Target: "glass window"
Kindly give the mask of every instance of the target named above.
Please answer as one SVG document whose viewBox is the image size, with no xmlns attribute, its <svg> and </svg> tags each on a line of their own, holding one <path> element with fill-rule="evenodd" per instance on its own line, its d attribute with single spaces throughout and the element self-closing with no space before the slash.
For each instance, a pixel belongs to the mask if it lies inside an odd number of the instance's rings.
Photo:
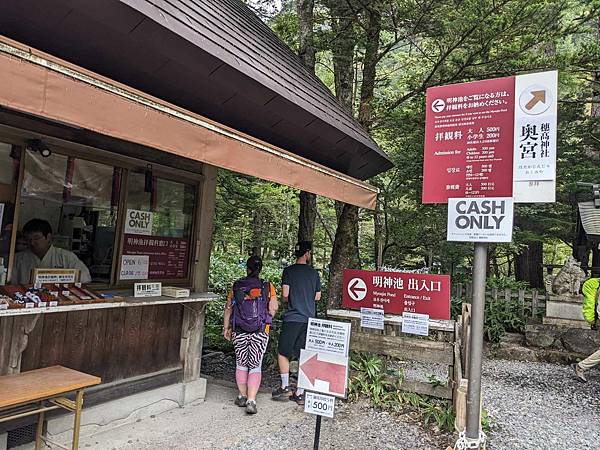
<svg viewBox="0 0 600 450">
<path fill-rule="evenodd" d="M 2 258 L 2 265 L 0 265 L 0 284 L 5 281 L 6 271 L 8 267 L 9 257 L 12 235 L 15 206 L 16 188 L 19 176 L 20 150 L 12 145 L 0 142 L 0 258 Z"/>
<path fill-rule="evenodd" d="M 162 178 L 143 173 L 133 172 L 129 174 L 126 215 L 120 276 L 120 280 L 135 279 L 185 279 L 189 277 L 190 241 L 193 224 L 196 186 Z"/>
<path fill-rule="evenodd" d="M 121 179 L 121 169 L 82 159 L 53 153 L 47 157 L 42 157 L 38 152 L 26 151 L 24 176 L 21 193 L 20 228 L 33 218 L 46 220 L 52 228 L 52 245 L 71 251 L 88 267 L 93 282 L 109 282 L 111 277 Z"/>
</svg>

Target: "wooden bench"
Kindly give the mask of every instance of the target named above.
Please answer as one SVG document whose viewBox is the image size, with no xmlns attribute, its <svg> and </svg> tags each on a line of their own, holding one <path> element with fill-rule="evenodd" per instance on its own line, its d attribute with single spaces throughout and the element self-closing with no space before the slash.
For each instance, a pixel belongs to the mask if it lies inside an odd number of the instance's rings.
<svg viewBox="0 0 600 450">
<path fill-rule="evenodd" d="M 44 434 L 43 426 L 45 413 L 49 411 L 61 408 L 75 413 L 71 450 L 78 450 L 79 434 L 84 389 L 101 383 L 101 378 L 60 366 L 53 366 L 17 374 L 0 377 L 0 423 L 20 418 L 34 415 L 38 416 L 35 446 L 35 450 L 40 450 L 42 442 L 50 443 L 64 449 L 70 449 L 49 440 Z M 71 393 L 75 393 L 75 401 L 64 396 Z"/>
</svg>

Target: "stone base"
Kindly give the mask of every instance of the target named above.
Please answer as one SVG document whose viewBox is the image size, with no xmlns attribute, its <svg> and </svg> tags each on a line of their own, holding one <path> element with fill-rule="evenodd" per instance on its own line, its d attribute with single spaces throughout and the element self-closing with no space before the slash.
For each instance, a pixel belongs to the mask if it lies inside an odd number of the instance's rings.
<svg viewBox="0 0 600 450">
<path fill-rule="evenodd" d="M 527 346 L 532 347 L 569 352 L 580 356 L 586 356 L 596 351 L 600 348 L 600 331 L 588 329 L 572 328 L 550 324 L 542 324 L 537 321 L 532 320 L 526 326 L 525 337 Z"/>
<path fill-rule="evenodd" d="M 582 307 L 584 299 L 580 294 L 579 296 L 565 296 L 561 297 L 557 296 L 550 296 L 546 303 L 546 317 L 561 319 L 566 319 L 578 321 L 585 321 L 582 311 Z"/>
<path fill-rule="evenodd" d="M 7 433 L 4 433 L 0 434 L 0 450 L 6 450 L 7 448 L 7 443 L 8 435 Z"/>
<path fill-rule="evenodd" d="M 525 347 L 517 344 L 501 343 L 497 346 L 489 347 L 488 354 L 490 357 L 515 361 L 530 362 L 544 362 L 558 364 L 569 364 L 583 359 L 584 355 L 568 352 L 563 350 L 559 350 Z"/>
<path fill-rule="evenodd" d="M 591 329 L 591 328 L 588 322 L 584 320 L 552 317 L 543 317 L 542 321 L 544 325 L 551 325 L 561 327 L 580 329 Z"/>
</svg>

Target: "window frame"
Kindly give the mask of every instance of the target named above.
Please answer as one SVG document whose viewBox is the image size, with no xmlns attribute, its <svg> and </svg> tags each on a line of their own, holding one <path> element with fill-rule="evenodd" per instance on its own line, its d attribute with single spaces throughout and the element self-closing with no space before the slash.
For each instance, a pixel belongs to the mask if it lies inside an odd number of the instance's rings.
<svg viewBox="0 0 600 450">
<path fill-rule="evenodd" d="M 201 195 L 204 176 L 200 173 L 191 172 L 166 166 L 156 162 L 127 156 L 106 150 L 63 141 L 58 142 L 51 138 L 44 138 L 44 142 L 58 155 L 77 158 L 121 169 L 121 185 L 115 230 L 114 249 L 109 283 L 93 282 L 89 285 L 95 289 L 130 289 L 137 280 L 120 280 L 119 275 L 125 230 L 124 219 L 127 207 L 127 200 L 129 192 L 129 173 L 134 172 L 142 172 L 151 164 L 154 176 L 171 181 L 192 185 L 194 189 L 194 207 L 192 213 L 192 226 L 190 232 L 187 273 L 185 278 L 152 279 L 152 281 L 166 283 L 170 285 L 192 287 L 195 276 L 195 264 L 197 260 L 199 240 L 197 234 L 199 228 Z M 0 134 L 0 141 L 20 148 L 21 156 L 18 181 L 15 198 L 15 214 L 11 239 L 8 269 L 11 275 L 14 258 L 17 232 L 20 224 L 21 207 L 22 199 L 21 195 L 26 167 L 26 155 L 28 151 L 25 139 L 16 139 L 4 134 Z"/>
</svg>

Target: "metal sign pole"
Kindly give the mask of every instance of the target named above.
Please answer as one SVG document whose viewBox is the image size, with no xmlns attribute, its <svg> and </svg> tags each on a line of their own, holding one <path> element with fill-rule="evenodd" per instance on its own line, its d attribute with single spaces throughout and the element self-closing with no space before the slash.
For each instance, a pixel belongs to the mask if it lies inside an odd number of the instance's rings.
<svg viewBox="0 0 600 450">
<path fill-rule="evenodd" d="M 318 450 L 319 448 L 321 425 L 322 416 L 318 415 L 317 414 L 315 432 L 313 450 Z"/>
<path fill-rule="evenodd" d="M 488 244 L 484 243 L 475 243 L 473 271 L 473 294 L 471 312 L 470 357 L 467 398 L 467 418 L 466 435 L 467 439 L 479 441 L 481 398 L 481 380 L 482 364 L 483 342 L 483 334 L 485 299 L 486 272 L 487 266 L 487 250 Z"/>
</svg>

